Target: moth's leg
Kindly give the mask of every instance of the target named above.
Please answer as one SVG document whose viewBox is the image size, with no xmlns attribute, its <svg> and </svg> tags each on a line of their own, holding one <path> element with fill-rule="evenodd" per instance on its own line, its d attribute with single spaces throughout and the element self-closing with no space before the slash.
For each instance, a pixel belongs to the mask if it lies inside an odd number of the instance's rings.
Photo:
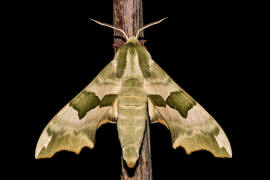
<svg viewBox="0 0 270 180">
<path fill-rule="evenodd" d="M 112 47 L 115 48 L 117 50 L 118 50 L 120 46 L 114 43 L 113 42 Z"/>
<path fill-rule="evenodd" d="M 142 46 L 146 48 L 145 43 L 148 41 L 144 39 L 143 39 L 141 40 L 140 41 Z"/>
</svg>

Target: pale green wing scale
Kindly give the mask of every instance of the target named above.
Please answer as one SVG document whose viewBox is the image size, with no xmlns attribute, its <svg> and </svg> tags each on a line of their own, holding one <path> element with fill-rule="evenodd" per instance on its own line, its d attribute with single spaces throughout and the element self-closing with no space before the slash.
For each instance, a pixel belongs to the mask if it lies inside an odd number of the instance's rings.
<svg viewBox="0 0 270 180">
<path fill-rule="evenodd" d="M 78 154 L 83 147 L 94 148 L 96 130 L 97 130 L 99 126 L 107 122 L 113 123 L 116 121 L 115 112 L 117 96 L 121 86 L 120 79 L 116 77 L 116 69 L 115 60 L 113 60 L 104 68 L 88 86 L 73 99 L 61 110 L 57 113 L 44 129 L 37 143 L 35 154 L 35 158 L 48 158 L 53 156 L 57 151 L 65 150 L 74 152 Z"/>
<path fill-rule="evenodd" d="M 205 150 L 210 151 L 215 157 L 232 157 L 232 150 L 228 139 L 221 127 L 209 113 L 170 78 L 168 74 L 163 70 L 151 59 L 150 70 L 151 77 L 145 79 L 145 88 L 149 96 L 148 105 L 150 118 L 152 123 L 159 122 L 166 126 L 171 131 L 172 144 L 175 149 L 180 146 L 184 148 L 189 155 L 192 151 Z"/>
</svg>

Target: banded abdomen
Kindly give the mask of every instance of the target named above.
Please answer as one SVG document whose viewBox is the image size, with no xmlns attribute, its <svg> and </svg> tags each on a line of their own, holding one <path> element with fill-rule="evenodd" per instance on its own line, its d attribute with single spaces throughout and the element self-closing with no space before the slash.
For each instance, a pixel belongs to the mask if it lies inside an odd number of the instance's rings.
<svg viewBox="0 0 270 180">
<path fill-rule="evenodd" d="M 145 91 L 141 82 L 137 79 L 131 78 L 123 82 L 122 89 L 119 95 L 118 100 L 118 119 L 117 124 L 119 139 L 122 147 L 123 153 L 123 157 L 127 163 L 128 167 L 134 167 L 137 160 L 139 156 L 139 152 L 142 141 L 143 135 L 144 135 L 145 125 L 147 117 L 147 95 Z"/>
</svg>

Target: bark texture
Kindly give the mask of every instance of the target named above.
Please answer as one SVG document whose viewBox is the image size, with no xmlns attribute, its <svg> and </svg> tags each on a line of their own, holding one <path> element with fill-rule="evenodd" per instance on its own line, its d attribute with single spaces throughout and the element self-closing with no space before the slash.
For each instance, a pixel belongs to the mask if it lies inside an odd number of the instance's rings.
<svg viewBox="0 0 270 180">
<path fill-rule="evenodd" d="M 113 0 L 113 10 L 114 26 L 118 27 L 124 30 L 128 37 L 135 36 L 135 35 L 137 31 L 143 24 L 143 17 L 142 0 Z M 121 46 L 124 42 L 122 39 L 116 38 L 115 43 L 117 46 Z M 120 37 L 118 36 L 123 37 L 122 33 L 118 31 L 114 31 L 114 35 Z M 139 34 L 142 35 L 142 34 L 143 33 Z"/>
</svg>

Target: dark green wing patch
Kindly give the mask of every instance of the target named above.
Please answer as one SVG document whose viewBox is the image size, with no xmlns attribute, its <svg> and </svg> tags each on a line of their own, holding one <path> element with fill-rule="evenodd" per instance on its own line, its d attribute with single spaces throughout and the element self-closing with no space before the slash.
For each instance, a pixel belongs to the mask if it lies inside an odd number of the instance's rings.
<svg viewBox="0 0 270 180">
<path fill-rule="evenodd" d="M 100 107 L 110 106 L 114 103 L 115 99 L 119 96 L 117 94 L 108 94 L 104 96 L 100 103 Z"/>
<path fill-rule="evenodd" d="M 184 92 L 182 91 L 174 91 L 176 92 L 171 92 L 169 97 L 166 99 L 166 103 L 172 108 L 177 110 L 180 113 L 182 117 L 187 118 L 188 112 L 196 103 L 196 101 L 195 101 Z"/>
<path fill-rule="evenodd" d="M 126 68 L 126 63 L 127 51 L 129 47 L 130 46 L 124 45 L 126 46 L 122 46 L 118 51 L 116 57 L 117 65 L 116 76 L 119 78 L 121 78 L 124 72 L 125 66 Z"/>
<path fill-rule="evenodd" d="M 79 119 L 81 119 L 86 115 L 89 110 L 93 109 L 100 104 L 100 99 L 94 94 L 96 93 L 84 91 L 81 93 L 70 102 L 70 106 L 72 106 L 76 111 L 77 109 L 78 113 Z"/>
<path fill-rule="evenodd" d="M 142 71 L 145 78 L 150 77 L 151 75 L 149 65 L 149 58 L 147 54 L 147 51 L 143 48 L 145 47 L 139 46 L 137 46 L 136 49 L 138 56 L 139 61 L 139 65 Z"/>
<path fill-rule="evenodd" d="M 159 95 L 148 95 L 148 96 L 153 104 L 153 105 L 161 107 L 166 107 L 166 103 L 164 99 Z"/>
<path fill-rule="evenodd" d="M 131 43 L 127 43 L 118 50 L 116 57 L 117 65 L 116 76 L 119 78 L 121 78 L 124 72 L 126 65 L 127 52 L 130 48 L 130 53 L 132 57 L 135 53 L 135 48 L 138 55 L 140 69 L 141 69 L 144 76 L 145 77 L 150 77 L 151 75 L 149 65 L 149 61 L 150 59 L 145 48 L 138 44 Z"/>
</svg>

